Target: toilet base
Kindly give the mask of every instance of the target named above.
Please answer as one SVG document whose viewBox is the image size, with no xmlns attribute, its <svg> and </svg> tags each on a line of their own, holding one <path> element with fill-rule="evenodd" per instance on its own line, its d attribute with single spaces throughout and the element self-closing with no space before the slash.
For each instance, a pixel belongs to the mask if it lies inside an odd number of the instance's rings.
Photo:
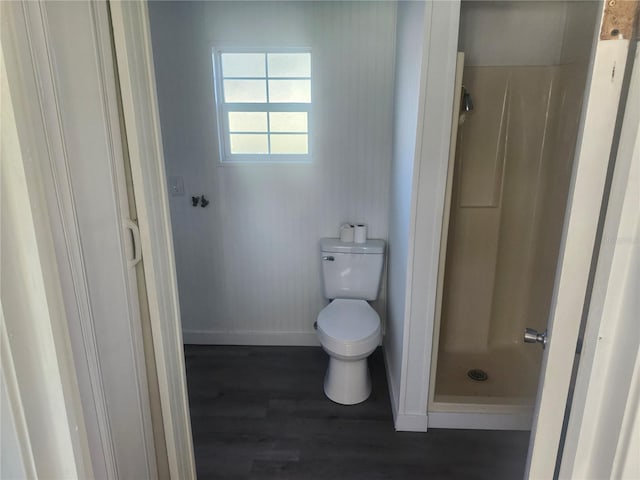
<svg viewBox="0 0 640 480">
<path fill-rule="evenodd" d="M 371 392 L 371 380 L 366 357 L 356 360 L 350 360 L 346 361 L 330 356 L 329 363 L 325 377 L 324 384 L 324 392 L 329 399 L 337 403 L 345 405 L 351 405 L 363 402 L 368 398 Z"/>
</svg>

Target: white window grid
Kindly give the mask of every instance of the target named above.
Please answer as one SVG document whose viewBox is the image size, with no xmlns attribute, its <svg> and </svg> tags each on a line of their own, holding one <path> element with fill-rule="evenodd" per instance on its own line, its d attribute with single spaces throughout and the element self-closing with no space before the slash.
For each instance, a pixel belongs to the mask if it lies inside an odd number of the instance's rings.
<svg viewBox="0 0 640 480">
<path fill-rule="evenodd" d="M 302 164 L 311 162 L 312 157 L 311 144 L 313 91 L 311 76 L 277 77 L 269 77 L 267 54 L 272 53 L 311 53 L 311 48 L 273 48 L 269 49 L 261 48 L 242 49 L 234 48 L 213 48 L 212 53 L 214 80 L 214 88 L 218 126 L 221 164 L 240 164 L 244 163 L 257 164 L 282 163 Z M 270 112 L 307 112 L 307 132 L 292 132 L 278 131 L 272 133 L 291 135 L 307 135 L 307 154 L 232 154 L 230 146 L 230 133 L 245 134 L 253 134 L 257 132 L 229 131 L 229 112 L 267 112 L 267 134 L 269 153 L 271 148 Z M 244 53 L 263 54 L 265 59 L 265 77 L 223 76 L 222 67 L 222 56 L 226 53 Z M 311 102 L 270 103 L 268 83 L 269 79 L 276 80 L 308 80 L 311 85 Z M 263 80 L 266 84 L 266 103 L 235 102 L 225 102 L 223 80 Z"/>
</svg>

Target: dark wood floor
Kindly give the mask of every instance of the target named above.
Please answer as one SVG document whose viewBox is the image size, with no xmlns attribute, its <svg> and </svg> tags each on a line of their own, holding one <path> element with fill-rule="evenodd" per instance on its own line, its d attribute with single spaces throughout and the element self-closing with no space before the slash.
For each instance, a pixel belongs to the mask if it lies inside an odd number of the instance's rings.
<svg viewBox="0 0 640 480">
<path fill-rule="evenodd" d="M 199 478 L 280 479 L 470 479 L 522 479 L 528 441 L 528 432 L 511 432 L 431 429 L 426 433 L 394 432 L 389 397 L 381 350 L 376 351 L 369 359 L 374 390 L 366 402 L 353 406 L 344 406 L 333 403 L 324 396 L 322 386 L 328 356 L 318 347 L 239 347 L 185 346 L 187 374 L 196 462 Z"/>
</svg>

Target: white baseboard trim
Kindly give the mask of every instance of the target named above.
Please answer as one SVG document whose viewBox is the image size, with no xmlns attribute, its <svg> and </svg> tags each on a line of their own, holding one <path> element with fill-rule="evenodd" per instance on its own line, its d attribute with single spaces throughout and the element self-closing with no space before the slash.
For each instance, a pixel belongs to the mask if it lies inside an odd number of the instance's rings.
<svg viewBox="0 0 640 480">
<path fill-rule="evenodd" d="M 483 413 L 453 412 L 429 412 L 428 417 L 428 428 L 470 429 L 493 430 L 530 430 L 532 423 L 532 413 L 526 413 L 499 414 Z"/>
<path fill-rule="evenodd" d="M 405 432 L 427 432 L 428 426 L 428 418 L 427 414 L 398 414 L 395 421 L 395 430 Z"/>
<path fill-rule="evenodd" d="M 189 344 L 212 345 L 247 345 L 278 346 L 320 346 L 315 332 L 227 332 L 215 331 L 183 330 L 183 344 Z"/>
<path fill-rule="evenodd" d="M 394 422 L 395 431 L 420 432 L 427 432 L 427 415 L 405 414 L 398 411 L 397 399 L 399 398 L 399 392 L 395 380 L 389 368 L 389 362 L 387 354 L 387 350 L 383 347 L 383 354 L 389 392 L 390 400 Z"/>
</svg>

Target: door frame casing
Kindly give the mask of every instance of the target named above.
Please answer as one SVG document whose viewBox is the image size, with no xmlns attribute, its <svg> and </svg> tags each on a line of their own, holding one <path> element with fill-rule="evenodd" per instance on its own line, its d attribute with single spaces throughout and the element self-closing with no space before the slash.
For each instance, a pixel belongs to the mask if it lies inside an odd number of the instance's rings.
<svg viewBox="0 0 640 480">
<path fill-rule="evenodd" d="M 453 177 L 455 162 L 460 114 L 459 108 L 462 97 L 464 64 L 465 58 L 464 52 L 457 52 L 454 100 L 453 98 L 449 155 L 447 166 L 444 205 L 440 241 L 440 247 L 438 263 L 438 275 L 436 289 L 436 297 L 430 368 L 429 375 L 429 383 L 428 410 L 432 409 L 434 400 L 435 381 L 439 346 L 441 320 L 442 302 L 444 283 L 444 275 L 451 210 L 453 182 Z"/>
<path fill-rule="evenodd" d="M 154 341 L 158 348 L 156 352 L 160 384 L 167 435 L 174 428 L 175 444 L 167 442 L 172 472 L 183 472 L 192 455 L 191 435 L 186 435 L 184 421 L 188 427 L 188 405 L 184 388 L 173 384 L 168 372 L 183 371 L 182 357 L 174 355 L 182 349 L 174 261 L 154 75 L 148 16 L 145 4 L 112 2 L 112 11 L 120 80 L 122 86 L 124 109 L 145 260 L 150 262 L 150 296 Z M 434 159 L 446 160 L 450 138 L 448 125 L 426 133 L 429 122 L 425 121 L 418 165 L 428 163 L 436 170 L 434 191 L 427 191 L 427 168 L 416 172 L 413 220 L 412 245 L 427 243 L 436 247 L 418 251 L 413 248 L 410 257 L 408 308 L 405 320 L 402 374 L 397 418 L 409 419 L 405 429 L 396 422 L 396 429 L 426 430 L 427 422 L 428 378 L 433 320 L 436 272 L 440 253 L 438 249 L 445 193 L 445 170 Z M 614 103 L 616 113 L 620 91 L 591 83 L 587 88 L 591 93 L 583 120 L 570 196 L 574 204 L 569 209 L 565 223 L 558 279 L 554 294 L 552 317 L 571 319 L 551 333 L 555 338 L 557 347 L 549 349 L 557 356 L 563 345 L 575 345 L 590 268 L 601 201 L 607 162 L 602 160 L 603 151 L 607 160 L 611 144 L 601 132 L 602 125 L 615 124 L 610 111 L 595 124 L 596 99 L 604 90 L 611 92 L 606 101 Z M 545 408 L 535 416 L 538 431 L 550 430 L 537 439 L 534 431 L 531 461 L 527 468 L 532 476 L 543 476 L 540 465 L 552 463 L 548 458 L 555 458 L 562 418 L 556 405 L 565 403 L 573 356 L 565 354 L 559 357 L 563 367 L 553 395 L 540 398 Z M 459 4 L 455 2 L 433 6 L 446 21 L 432 26 L 429 51 L 446 46 L 449 39 L 457 36 Z M 436 104 L 439 109 L 454 92 L 444 95 L 439 91 L 424 99 L 423 111 L 433 113 L 429 107 Z M 611 75 L 611 64 L 607 63 L 598 74 Z M 438 30 L 445 30 L 444 40 L 434 41 Z M 596 56 L 596 63 L 605 58 Z M 169 299 L 160 298 L 159 291 Z M 599 143 L 597 149 L 590 141 Z M 428 205 L 434 198 L 436 205 Z"/>
<path fill-rule="evenodd" d="M 452 104 L 454 99 L 460 7 L 460 0 L 446 1 L 426 1 L 424 15 L 425 29 L 420 81 L 418 116 L 412 188 L 406 280 L 404 322 L 402 345 L 402 361 L 396 402 L 396 392 L 390 391 L 396 430 L 423 432 L 428 428 L 427 412 L 433 324 L 436 301 L 437 274 L 439 262 L 440 238 L 445 198 L 447 168 L 450 146 Z"/>
<path fill-rule="evenodd" d="M 177 281 L 162 140 L 147 2 L 110 1 L 110 7 L 118 75 L 120 86 L 124 123 L 140 232 L 150 319 L 169 467 L 171 478 L 190 480 L 196 478 L 196 474 L 187 390 Z"/>
</svg>

